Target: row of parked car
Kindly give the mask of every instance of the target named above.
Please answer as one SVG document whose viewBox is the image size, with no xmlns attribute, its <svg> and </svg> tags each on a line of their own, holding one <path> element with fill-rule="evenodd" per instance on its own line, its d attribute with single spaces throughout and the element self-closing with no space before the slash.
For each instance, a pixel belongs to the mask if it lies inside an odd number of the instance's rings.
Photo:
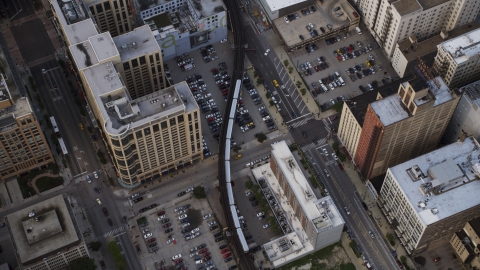
<svg viewBox="0 0 480 270">
<path fill-rule="evenodd" d="M 207 63 L 212 61 L 218 59 L 218 54 L 217 56 L 216 51 L 213 46 L 214 45 L 208 45 L 205 47 L 203 47 L 199 49 L 204 61 L 204 63 Z"/>
<path fill-rule="evenodd" d="M 300 68 L 303 72 L 305 76 L 311 75 L 313 74 L 312 69 L 313 69 L 317 72 L 329 68 L 329 66 L 327 62 L 326 61 L 325 57 L 321 56 L 320 56 L 316 58 L 316 62 L 315 60 L 311 62 L 309 61 L 305 63 L 300 64 L 299 66 Z"/>
<path fill-rule="evenodd" d="M 282 208 L 280 207 L 279 203 L 274 195 L 274 194 L 264 179 L 259 179 L 258 182 L 265 197 L 278 223 L 284 234 L 287 234 L 293 231 L 287 219 L 286 220 L 286 215 Z M 270 224 L 267 223 L 268 226 L 263 225 L 265 226 L 262 228 L 267 228 Z M 264 213 L 259 213 L 258 215 Z"/>
</svg>

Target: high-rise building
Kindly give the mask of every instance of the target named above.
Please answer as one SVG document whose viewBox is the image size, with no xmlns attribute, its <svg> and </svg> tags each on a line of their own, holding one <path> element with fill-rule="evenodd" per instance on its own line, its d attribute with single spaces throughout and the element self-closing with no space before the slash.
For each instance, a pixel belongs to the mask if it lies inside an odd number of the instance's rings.
<svg viewBox="0 0 480 270">
<path fill-rule="evenodd" d="M 396 46 L 391 63 L 397 74 L 401 77 L 412 74 L 413 69 L 418 63 L 418 58 L 421 58 L 425 65 L 429 67 L 433 66 L 434 61 L 437 54 L 437 46 L 443 42 L 462 35 L 472 30 L 480 28 L 480 24 L 475 21 L 473 21 L 461 26 L 451 30 L 452 31 L 442 31 L 437 35 L 419 42 L 415 36 L 411 36 L 404 40 L 397 43 Z"/>
<path fill-rule="evenodd" d="M 135 26 L 135 20 L 133 15 L 135 10 L 132 0 L 83 0 L 84 3 L 101 33 L 108 32 L 114 37 L 127 33 L 133 30 Z"/>
<path fill-rule="evenodd" d="M 165 88 L 164 67 L 160 48 L 149 27 L 145 25 L 137 28 L 132 31 L 122 35 L 112 38 L 120 55 L 120 63 L 116 63 L 115 66 L 123 80 L 131 98 L 134 99 L 150 94 L 161 89 Z"/>
<path fill-rule="evenodd" d="M 379 44 L 385 51 L 390 59 L 396 47 L 397 42 L 405 40 L 413 35 L 420 41 L 424 40 L 440 33 L 441 30 L 450 30 L 475 20 L 476 17 L 480 10 L 480 3 L 473 0 L 438 0 L 434 1 L 420 0 L 401 0 L 397 1 L 379 0 L 356 0 L 357 5 L 361 11 L 363 20 Z"/>
<path fill-rule="evenodd" d="M 16 89 L 9 89 L 5 80 L 2 74 L 0 74 L 0 173 L 0 179 L 7 179 L 27 172 L 36 168 L 44 168 L 50 163 L 55 162 L 45 137 L 34 114 L 27 98 L 21 97 Z"/>
<path fill-rule="evenodd" d="M 472 136 L 478 140 L 480 140 L 480 111 L 477 109 L 480 105 L 480 80 L 460 88 L 459 87 L 459 92 L 463 94 L 445 132 L 442 142 L 446 144 L 452 143 L 459 140 L 465 135 Z"/>
<path fill-rule="evenodd" d="M 438 52 L 434 64 L 434 69 L 444 80 L 449 87 L 460 87 L 472 82 L 480 79 L 480 29 L 477 29 L 470 32 L 450 40 L 444 42 L 438 45 Z"/>
<path fill-rule="evenodd" d="M 362 175 L 367 179 L 385 173 L 388 168 L 395 165 L 433 150 L 438 146 L 458 102 L 459 97 L 447 87 L 440 77 L 436 77 L 427 81 L 422 78 L 416 78 L 400 85 L 397 94 L 375 101 L 368 106 L 354 158 L 355 163 Z"/>
<path fill-rule="evenodd" d="M 384 182 L 380 191 L 379 206 L 390 224 L 395 224 L 394 231 L 408 254 L 414 256 L 431 249 L 436 248 L 449 242 L 453 233 L 460 231 L 465 225 L 469 221 L 480 216 L 480 198 L 477 193 L 480 188 L 480 144 L 472 137 L 468 137 L 458 143 L 454 143 L 389 168 L 386 173 Z"/>
<path fill-rule="evenodd" d="M 468 221 L 465 225 L 462 230 L 454 233 L 450 241 L 450 243 L 455 252 L 457 256 L 462 262 L 465 265 L 469 265 L 473 269 L 480 269 L 480 218 L 475 218 L 475 219 Z"/>
<path fill-rule="evenodd" d="M 13 253 L 16 257 L 21 269 L 30 270 L 58 270 L 65 269 L 73 260 L 84 257 L 89 257 L 88 249 L 85 243 L 81 237 L 81 233 L 70 206 L 70 202 L 65 194 L 61 194 L 28 207 L 7 215 L 5 219 L 7 226 L 15 251 Z"/>
<path fill-rule="evenodd" d="M 273 266 L 277 268 L 314 252 L 320 249 L 338 242 L 341 236 L 345 222 L 330 196 L 317 198 L 301 169 L 285 141 L 281 141 L 272 145 L 270 163 L 252 169 L 253 174 L 265 196 L 270 201 L 274 200 L 276 204 L 271 204 L 272 210 L 279 222 L 284 235 L 263 245 L 265 252 Z"/>
</svg>

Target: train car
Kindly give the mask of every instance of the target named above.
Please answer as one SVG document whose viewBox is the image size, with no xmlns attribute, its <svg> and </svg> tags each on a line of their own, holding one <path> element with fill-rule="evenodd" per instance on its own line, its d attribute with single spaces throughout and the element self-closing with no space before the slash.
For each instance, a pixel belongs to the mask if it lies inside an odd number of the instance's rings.
<svg viewBox="0 0 480 270">
<path fill-rule="evenodd" d="M 225 157 L 224 155 L 225 160 L 229 160 L 230 158 L 231 145 L 231 141 L 229 137 L 227 137 L 227 139 L 225 141 Z"/>
<path fill-rule="evenodd" d="M 238 98 L 239 96 L 240 91 L 241 87 L 242 83 L 241 85 L 241 81 L 240 79 L 236 81 L 236 83 L 234 93 L 234 98 Z"/>
<path fill-rule="evenodd" d="M 241 228 L 237 228 L 237 230 L 238 238 L 239 238 L 242 245 L 242 246 L 244 253 L 248 253 L 249 252 L 249 248 L 246 240 L 242 230 Z"/>
<path fill-rule="evenodd" d="M 234 99 L 232 101 L 231 108 L 237 108 L 238 99 L 235 96 Z M 235 115 L 235 110 L 231 110 L 230 115 L 230 117 L 232 120 Z M 232 115 L 233 113 L 233 117 Z"/>
<path fill-rule="evenodd" d="M 234 205 L 235 204 L 234 199 L 232 187 L 231 183 L 226 183 L 227 191 L 229 202 L 230 205 Z M 233 213 L 232 214 L 233 216 Z"/>
<path fill-rule="evenodd" d="M 55 133 L 58 135 L 60 134 L 60 131 L 59 130 L 55 119 L 54 116 L 51 116 L 50 119 L 50 121 L 53 127 Z"/>
<path fill-rule="evenodd" d="M 228 122 L 227 131 L 226 138 L 231 139 L 231 136 L 234 122 L 233 119 L 229 119 Z"/>
<path fill-rule="evenodd" d="M 228 179 L 229 180 L 228 183 L 231 183 L 231 179 L 230 174 L 231 170 L 230 165 L 230 161 L 225 161 L 225 172 Z"/>
<path fill-rule="evenodd" d="M 236 208 L 235 208 L 231 206 L 232 216 L 234 223 L 235 228 L 241 228 L 240 222 L 239 221 L 238 216 L 236 212 Z"/>
</svg>

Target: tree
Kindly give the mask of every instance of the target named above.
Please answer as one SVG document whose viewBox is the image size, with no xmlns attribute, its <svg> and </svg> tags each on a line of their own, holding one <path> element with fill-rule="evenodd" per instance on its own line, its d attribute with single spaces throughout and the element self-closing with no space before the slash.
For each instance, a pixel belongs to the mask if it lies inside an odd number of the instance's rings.
<svg viewBox="0 0 480 270">
<path fill-rule="evenodd" d="M 197 199 L 202 199 L 206 198 L 205 188 L 202 186 L 196 186 L 193 191 L 193 196 Z"/>
<path fill-rule="evenodd" d="M 252 189 L 253 185 L 254 185 L 252 181 L 250 180 L 249 180 L 245 182 L 245 187 L 248 189 Z"/>
<path fill-rule="evenodd" d="M 240 146 L 236 145 L 231 149 L 236 153 L 238 153 L 242 148 Z"/>
<path fill-rule="evenodd" d="M 421 256 L 418 256 L 414 258 L 414 261 L 422 266 L 425 266 L 426 262 L 426 258 Z"/>
<path fill-rule="evenodd" d="M 288 60 L 284 60 L 284 64 L 286 68 L 289 64 L 289 61 Z"/>
<path fill-rule="evenodd" d="M 393 235 L 394 234 L 388 233 L 387 232 L 386 237 L 389 242 L 391 246 L 395 246 L 395 239 Z"/>
<path fill-rule="evenodd" d="M 118 246 L 117 242 L 113 241 L 108 244 L 108 248 L 115 262 L 116 268 L 116 269 L 121 270 L 126 270 L 126 263 L 125 259 L 121 253 L 120 249 Z"/>
<path fill-rule="evenodd" d="M 84 258 L 79 258 L 74 260 L 70 262 L 67 269 L 70 270 L 94 270 L 98 267 L 95 264 L 95 260 L 87 257 L 82 257 Z"/>
<path fill-rule="evenodd" d="M 276 103 L 272 100 L 269 101 L 270 106 L 274 106 L 275 104 Z"/>
<path fill-rule="evenodd" d="M 269 99 L 271 98 L 271 95 L 268 91 L 266 94 L 266 98 Z"/>
<path fill-rule="evenodd" d="M 267 141 L 267 136 L 263 133 L 260 133 L 257 138 L 257 140 L 261 143 L 263 143 L 266 139 Z"/>
<path fill-rule="evenodd" d="M 98 241 L 92 241 L 94 242 L 90 242 L 89 245 L 90 249 L 92 249 L 94 251 L 99 251 L 102 245 L 102 243 Z"/>
<path fill-rule="evenodd" d="M 263 78 L 259 78 L 261 77 L 257 78 L 256 83 L 257 81 L 257 85 L 263 84 L 264 81 Z"/>
<path fill-rule="evenodd" d="M 341 112 L 342 111 L 344 102 L 338 102 L 334 104 L 331 108 L 337 112 Z"/>
<path fill-rule="evenodd" d="M 293 67 L 288 67 L 288 68 L 290 75 L 293 71 Z"/>
<path fill-rule="evenodd" d="M 307 89 L 303 88 L 301 89 L 300 90 L 301 94 L 304 95 L 306 94 L 306 90 Z"/>
<path fill-rule="evenodd" d="M 299 88 L 302 86 L 302 82 L 298 81 L 296 83 L 296 87 Z"/>
</svg>

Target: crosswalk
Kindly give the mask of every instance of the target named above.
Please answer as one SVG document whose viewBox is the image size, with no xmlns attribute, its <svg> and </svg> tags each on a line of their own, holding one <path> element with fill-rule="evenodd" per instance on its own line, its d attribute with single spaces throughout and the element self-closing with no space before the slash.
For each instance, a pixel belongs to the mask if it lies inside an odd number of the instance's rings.
<svg viewBox="0 0 480 270">
<path fill-rule="evenodd" d="M 104 234 L 103 237 L 106 238 L 111 235 L 114 234 L 120 233 L 120 232 L 124 231 L 124 227 L 122 227 L 124 226 L 120 227 Z"/>
<path fill-rule="evenodd" d="M 312 115 L 310 115 L 304 118 L 300 121 L 294 123 L 289 126 L 289 128 L 295 128 L 301 126 L 305 124 L 310 120 L 314 118 L 314 116 Z"/>
<path fill-rule="evenodd" d="M 319 140 L 318 139 L 317 144 L 313 143 L 313 142 L 309 144 L 302 147 L 302 151 L 305 152 L 313 148 L 315 148 L 321 145 L 324 145 L 325 144 L 327 140 L 326 138 L 323 138 Z"/>
</svg>

